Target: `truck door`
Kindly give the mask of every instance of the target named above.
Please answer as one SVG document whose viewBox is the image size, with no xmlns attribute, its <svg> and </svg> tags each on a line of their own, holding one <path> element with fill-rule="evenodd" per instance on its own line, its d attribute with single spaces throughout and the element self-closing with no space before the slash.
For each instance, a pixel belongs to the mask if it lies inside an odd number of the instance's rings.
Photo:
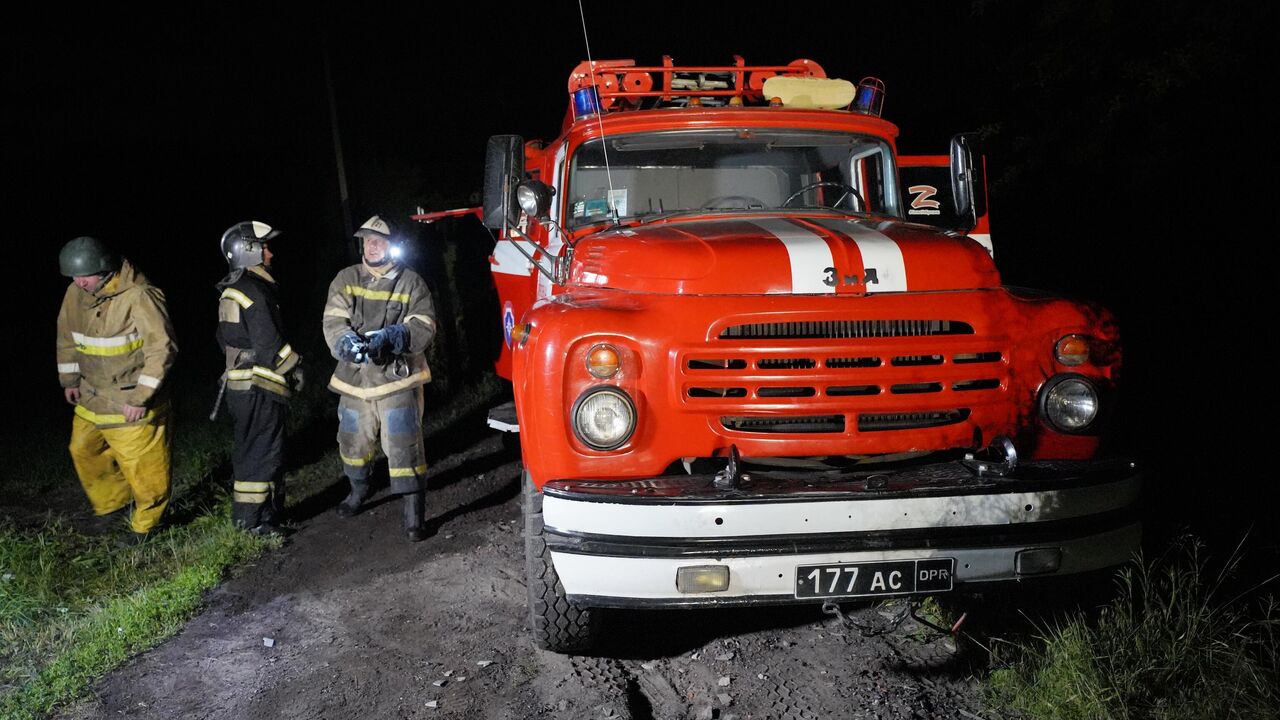
<svg viewBox="0 0 1280 720">
<path fill-rule="evenodd" d="M 993 255 L 993 248 L 989 226 L 989 211 L 985 198 L 986 188 L 985 179 L 978 186 L 985 197 L 977 204 L 981 211 L 976 218 L 976 225 L 972 216 L 961 216 L 957 212 L 951 176 L 950 158 L 946 155 L 928 155 L 904 156 L 898 158 L 902 204 L 905 218 L 910 221 L 934 226 L 942 229 L 963 232 L 981 244 Z"/>
</svg>

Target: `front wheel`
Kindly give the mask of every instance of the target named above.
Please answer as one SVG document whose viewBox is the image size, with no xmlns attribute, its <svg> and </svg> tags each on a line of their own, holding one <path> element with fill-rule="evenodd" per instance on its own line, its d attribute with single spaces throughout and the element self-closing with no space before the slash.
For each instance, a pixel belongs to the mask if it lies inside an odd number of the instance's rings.
<svg viewBox="0 0 1280 720">
<path fill-rule="evenodd" d="M 543 533 L 542 495 L 534 486 L 526 470 L 522 475 L 522 503 L 525 532 L 525 562 L 530 624 L 535 644 L 544 649 L 559 653 L 583 653 L 593 645 L 598 634 L 600 610 L 569 603 L 553 564 Z"/>
</svg>

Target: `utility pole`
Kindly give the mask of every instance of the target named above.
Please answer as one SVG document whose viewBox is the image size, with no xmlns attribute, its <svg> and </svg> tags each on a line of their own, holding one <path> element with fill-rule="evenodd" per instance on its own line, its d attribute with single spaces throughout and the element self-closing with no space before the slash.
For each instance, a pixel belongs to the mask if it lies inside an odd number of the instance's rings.
<svg viewBox="0 0 1280 720">
<path fill-rule="evenodd" d="M 328 43 L 328 35 L 325 29 L 322 44 L 325 81 L 329 110 L 332 137 L 339 190 L 340 201 L 345 237 L 352 238 L 354 230 L 352 223 L 350 201 L 341 138 Z"/>
</svg>

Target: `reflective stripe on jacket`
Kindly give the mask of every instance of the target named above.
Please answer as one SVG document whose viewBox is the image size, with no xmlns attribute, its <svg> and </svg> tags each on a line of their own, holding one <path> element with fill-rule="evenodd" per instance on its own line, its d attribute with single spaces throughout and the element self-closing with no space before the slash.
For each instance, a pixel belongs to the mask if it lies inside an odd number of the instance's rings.
<svg viewBox="0 0 1280 720">
<path fill-rule="evenodd" d="M 122 406 L 130 405 L 149 409 L 138 422 L 151 422 L 164 399 L 163 383 L 175 359 L 177 348 L 163 292 L 152 284 L 125 259 L 121 268 L 95 293 L 86 293 L 73 283 L 68 285 L 57 321 L 56 358 L 59 381 L 63 388 L 80 387 L 80 399 L 76 414 L 100 426 L 125 425 Z"/>
<path fill-rule="evenodd" d="M 437 331 L 433 303 L 427 283 L 413 270 L 397 265 L 380 277 L 372 273 L 361 263 L 341 270 L 331 284 L 323 317 L 324 336 L 331 352 L 345 333 L 354 332 L 365 338 L 370 332 L 395 324 L 404 324 L 410 335 L 407 352 L 385 364 L 347 362 L 339 359 L 328 388 L 338 393 L 366 400 L 375 399 L 426 384 L 432 378 L 423 353 Z"/>
<path fill-rule="evenodd" d="M 233 273 L 217 285 L 221 290 L 218 308 L 217 338 L 225 353 L 227 387 L 228 391 L 248 391 L 255 388 L 277 399 L 284 400 L 291 394 L 290 374 L 299 367 L 300 357 L 284 339 L 276 282 L 264 268 L 256 266 L 246 270 Z"/>
</svg>

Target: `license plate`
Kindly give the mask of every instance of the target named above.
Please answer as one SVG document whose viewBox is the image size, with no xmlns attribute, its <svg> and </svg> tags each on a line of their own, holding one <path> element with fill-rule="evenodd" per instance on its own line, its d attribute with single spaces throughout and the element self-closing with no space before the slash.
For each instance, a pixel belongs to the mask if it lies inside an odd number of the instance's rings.
<svg viewBox="0 0 1280 720">
<path fill-rule="evenodd" d="M 949 591 L 953 588 L 954 558 L 933 558 L 928 559 L 798 566 L 796 570 L 796 598 L 833 597 L 860 597 Z"/>
</svg>

